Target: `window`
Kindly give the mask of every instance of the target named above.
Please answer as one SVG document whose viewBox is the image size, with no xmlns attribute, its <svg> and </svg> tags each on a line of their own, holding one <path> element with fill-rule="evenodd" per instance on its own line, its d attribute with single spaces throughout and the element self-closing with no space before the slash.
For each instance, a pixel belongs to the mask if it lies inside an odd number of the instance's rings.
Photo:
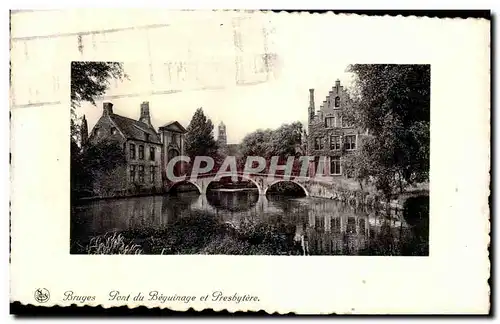
<svg viewBox="0 0 500 324">
<path fill-rule="evenodd" d="M 155 147 L 150 147 L 150 160 L 153 161 L 155 160 Z"/>
<path fill-rule="evenodd" d="M 131 143 L 129 147 L 130 153 L 130 159 L 135 159 L 136 157 L 136 155 L 135 144 Z"/>
<path fill-rule="evenodd" d="M 356 218 L 352 217 L 348 217 L 347 221 L 347 225 L 346 232 L 349 234 L 356 234 Z"/>
<path fill-rule="evenodd" d="M 330 137 L 330 149 L 333 150 L 340 150 L 341 141 L 340 140 L 340 136 L 336 136 L 332 135 Z"/>
<path fill-rule="evenodd" d="M 335 107 L 340 107 L 340 98 L 341 97 L 337 96 L 335 98 Z"/>
<path fill-rule="evenodd" d="M 340 175 L 341 173 L 341 165 L 340 158 L 331 158 L 330 165 L 330 173 L 333 175 Z"/>
<path fill-rule="evenodd" d="M 346 150 L 355 150 L 356 148 L 356 135 L 346 135 L 345 138 L 344 142 L 344 146 Z"/>
<path fill-rule="evenodd" d="M 336 218 L 331 219 L 331 227 L 333 232 L 339 233 L 341 231 L 340 224 L 340 218 L 338 217 L 334 217 Z"/>
<path fill-rule="evenodd" d="M 177 137 L 177 134 L 173 133 L 171 135 L 171 143 L 173 143 L 177 145 L 179 145 Z"/>
<path fill-rule="evenodd" d="M 318 217 L 320 218 L 316 218 L 315 226 L 316 230 L 323 230 L 325 227 L 325 218 L 323 217 Z"/>
<path fill-rule="evenodd" d="M 325 119 L 325 127 L 330 128 L 336 127 L 336 118 L 334 117 L 328 117 L 326 118 Z"/>
<path fill-rule="evenodd" d="M 316 138 L 315 139 L 315 146 L 314 146 L 316 150 L 322 150 L 323 148 L 323 138 L 318 137 Z"/>
<path fill-rule="evenodd" d="M 135 182 L 135 179 L 136 169 L 135 165 L 131 165 L 130 168 L 130 181 L 131 183 Z"/>
<path fill-rule="evenodd" d="M 116 127 L 111 127 L 111 134 L 114 135 L 118 132 L 117 131 Z"/>
<path fill-rule="evenodd" d="M 150 180 L 153 184 L 155 181 L 155 168 L 156 170 L 155 166 L 150 166 Z"/>
<path fill-rule="evenodd" d="M 139 154 L 139 159 L 143 160 L 144 158 L 144 147 L 143 145 L 139 145 L 139 151 L 138 156 Z"/>
<path fill-rule="evenodd" d="M 145 134 L 145 141 L 149 142 L 150 140 L 150 134 L 146 133 Z"/>
<path fill-rule="evenodd" d="M 144 165 L 139 165 L 139 170 L 138 174 L 139 178 L 139 182 L 142 183 L 144 182 Z"/>
</svg>

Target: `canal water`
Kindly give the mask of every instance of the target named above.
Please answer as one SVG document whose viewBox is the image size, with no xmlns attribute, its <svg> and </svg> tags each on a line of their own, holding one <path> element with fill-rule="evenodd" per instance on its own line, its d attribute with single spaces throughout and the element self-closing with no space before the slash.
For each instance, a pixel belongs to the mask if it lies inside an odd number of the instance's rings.
<svg viewBox="0 0 500 324">
<path fill-rule="evenodd" d="M 124 244 L 131 243 L 144 254 L 233 254 L 276 255 L 413 255 L 428 256 L 428 204 L 428 199 L 424 200 L 423 207 L 414 203 L 412 210 L 420 208 L 420 212 L 385 212 L 352 206 L 338 201 L 310 197 L 262 196 L 255 191 L 211 191 L 206 196 L 195 193 L 179 193 L 175 195 L 125 198 L 85 202 L 72 207 L 71 224 L 71 253 L 89 253 L 93 238 L 122 234 Z M 98 253 L 122 253 L 121 250 L 104 250 Z"/>
</svg>

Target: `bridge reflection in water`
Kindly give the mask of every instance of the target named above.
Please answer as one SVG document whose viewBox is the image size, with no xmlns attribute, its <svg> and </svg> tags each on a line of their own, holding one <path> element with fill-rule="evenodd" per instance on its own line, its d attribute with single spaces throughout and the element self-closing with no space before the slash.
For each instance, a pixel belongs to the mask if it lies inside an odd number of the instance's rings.
<svg viewBox="0 0 500 324">
<path fill-rule="evenodd" d="M 246 222 L 277 224 L 282 224 L 295 227 L 294 240 L 301 245 L 305 255 L 357 255 L 382 239 L 390 241 L 390 245 L 397 245 L 405 240 L 409 240 L 413 234 L 411 228 L 400 214 L 384 215 L 374 210 L 357 208 L 332 200 L 309 198 L 294 198 L 279 196 L 266 196 L 254 191 L 226 192 L 222 191 L 214 191 L 203 195 L 185 193 L 169 196 L 155 196 L 96 201 L 75 207 L 72 217 L 72 238 L 104 234 L 111 231 L 140 230 L 150 228 L 163 228 L 184 217 L 192 217 L 195 212 L 201 211 L 214 215 L 218 221 L 229 224 L 236 229 Z"/>
</svg>

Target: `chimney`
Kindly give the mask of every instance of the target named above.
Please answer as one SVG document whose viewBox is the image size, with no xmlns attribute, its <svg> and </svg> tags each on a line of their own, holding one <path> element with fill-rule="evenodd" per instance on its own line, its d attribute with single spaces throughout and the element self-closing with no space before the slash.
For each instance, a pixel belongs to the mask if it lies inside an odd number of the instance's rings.
<svg viewBox="0 0 500 324">
<path fill-rule="evenodd" d="M 311 120 L 314 118 L 315 110 L 314 93 L 314 89 L 309 89 L 310 104 L 309 105 L 309 120 Z"/>
<path fill-rule="evenodd" d="M 147 101 L 145 101 L 141 103 L 140 108 L 140 116 L 139 121 L 144 123 L 152 127 L 151 122 L 149 108 L 149 102 Z"/>
<path fill-rule="evenodd" d="M 341 88 L 340 81 L 338 78 L 335 83 L 336 93 L 337 94 L 339 94 Z"/>
<path fill-rule="evenodd" d="M 103 115 L 108 115 L 113 114 L 113 104 L 110 102 L 104 102 L 103 105 Z"/>
</svg>

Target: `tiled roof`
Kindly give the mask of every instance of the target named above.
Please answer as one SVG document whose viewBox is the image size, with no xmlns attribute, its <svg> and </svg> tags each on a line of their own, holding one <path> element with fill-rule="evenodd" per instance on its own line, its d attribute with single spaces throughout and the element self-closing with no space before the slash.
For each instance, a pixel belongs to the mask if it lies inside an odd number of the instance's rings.
<svg viewBox="0 0 500 324">
<path fill-rule="evenodd" d="M 113 121 L 124 134 L 128 138 L 140 140 L 146 140 L 145 133 L 150 135 L 149 141 L 161 144 L 160 138 L 158 134 L 154 129 L 154 128 L 142 122 L 129 118 L 115 114 L 110 114 L 110 117 Z"/>
</svg>

